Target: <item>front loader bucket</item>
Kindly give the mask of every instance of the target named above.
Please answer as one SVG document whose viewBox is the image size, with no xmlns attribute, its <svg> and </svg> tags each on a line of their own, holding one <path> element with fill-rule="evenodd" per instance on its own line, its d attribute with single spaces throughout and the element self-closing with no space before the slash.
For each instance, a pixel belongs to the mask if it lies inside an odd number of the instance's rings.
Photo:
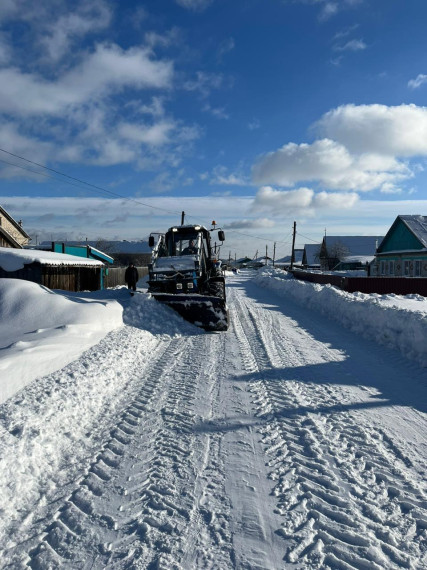
<svg viewBox="0 0 427 570">
<path fill-rule="evenodd" d="M 181 315 L 186 320 L 208 331 L 225 331 L 228 327 L 228 314 L 225 300 L 219 297 L 194 294 L 177 294 L 157 293 L 151 293 L 156 300 L 169 306 Z"/>
</svg>

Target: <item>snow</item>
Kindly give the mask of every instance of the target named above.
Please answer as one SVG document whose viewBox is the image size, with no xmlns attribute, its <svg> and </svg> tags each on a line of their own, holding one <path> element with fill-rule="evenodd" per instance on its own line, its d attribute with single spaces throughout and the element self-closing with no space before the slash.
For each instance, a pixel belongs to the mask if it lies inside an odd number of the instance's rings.
<svg viewBox="0 0 427 570">
<path fill-rule="evenodd" d="M 400 350 L 402 354 L 409 358 L 416 360 L 422 365 L 427 367 L 427 299 L 419 295 L 412 295 L 402 296 L 391 294 L 386 295 L 357 293 L 348 293 L 330 285 L 322 285 L 293 279 L 289 274 L 283 271 L 271 269 L 259 274 L 256 280 L 260 286 L 267 287 L 277 292 L 283 296 L 290 296 L 301 304 L 317 311 L 328 317 L 338 321 L 343 325 L 356 333 L 371 339 L 386 346 Z"/>
<path fill-rule="evenodd" d="M 72 255 L 38 250 L 19 249 L 0 247 L 0 267 L 7 272 L 16 271 L 23 268 L 25 264 L 36 262 L 49 265 L 74 265 L 101 266 L 105 265 L 101 261 L 90 259 L 77 257 Z"/>
<path fill-rule="evenodd" d="M 0 279 L 0 404 L 37 377 L 44 376 L 76 359 L 82 352 L 98 342 L 110 331 L 122 325 L 122 306 L 114 299 L 108 297 L 110 293 L 102 291 L 79 293 L 52 291 L 36 283 L 17 279 Z"/>
<path fill-rule="evenodd" d="M 132 298 L 125 287 L 91 293 L 54 292 L 30 282 L 0 279 L 0 376 L 4 402 L 0 407 L 0 556 L 3 568 L 74 568 L 252 569 L 427 569 L 427 492 L 424 475 L 427 456 L 426 339 L 427 298 L 415 296 L 349 294 L 330 287 L 297 281 L 282 271 L 266 268 L 260 271 L 227 272 L 227 302 L 231 316 L 227 333 L 205 333 L 147 295 L 143 279 Z"/>
</svg>

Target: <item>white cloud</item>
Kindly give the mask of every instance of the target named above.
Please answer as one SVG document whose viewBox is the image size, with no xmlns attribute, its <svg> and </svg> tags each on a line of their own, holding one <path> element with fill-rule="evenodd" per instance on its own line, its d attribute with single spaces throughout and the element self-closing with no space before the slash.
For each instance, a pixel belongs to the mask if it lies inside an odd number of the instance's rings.
<svg viewBox="0 0 427 570">
<path fill-rule="evenodd" d="M 205 112 L 207 112 L 220 119 L 223 119 L 228 120 L 229 116 L 223 107 L 214 108 L 208 103 L 206 104 L 205 104 L 202 110 Z"/>
<path fill-rule="evenodd" d="M 364 0 L 287 0 L 306 4 L 310 4 L 320 6 L 319 21 L 326 21 L 337 14 L 341 11 L 345 9 L 350 8 L 362 3 Z"/>
<path fill-rule="evenodd" d="M 277 190 L 269 186 L 258 189 L 252 208 L 269 211 L 274 215 L 282 215 L 290 210 L 299 211 L 307 210 L 313 208 L 318 209 L 327 208 L 332 210 L 351 209 L 358 202 L 359 198 L 358 194 L 347 192 L 343 193 L 335 192 L 315 192 L 310 188 L 305 187 L 287 191 Z"/>
<path fill-rule="evenodd" d="M 259 120 L 258 119 L 254 119 L 248 123 L 248 129 L 251 131 L 259 129 L 261 125 Z"/>
<path fill-rule="evenodd" d="M 172 133 L 176 128 L 176 124 L 171 121 L 163 121 L 153 125 L 148 125 L 133 123 L 121 123 L 118 127 L 118 135 L 125 140 L 135 141 L 154 146 L 158 146 L 168 144 Z"/>
<path fill-rule="evenodd" d="M 185 90 L 190 91 L 196 91 L 200 93 L 203 97 L 207 97 L 213 89 L 218 89 L 222 87 L 224 83 L 224 75 L 217 73 L 209 73 L 198 71 L 195 78 L 190 80 L 185 81 L 183 86 Z"/>
<path fill-rule="evenodd" d="M 322 136 L 335 140 L 345 146 L 350 152 L 360 154 L 372 154 L 406 157 L 427 155 L 427 107 L 419 107 L 412 104 L 408 105 L 392 106 L 374 104 L 372 105 L 344 105 L 330 111 L 324 115 L 316 125 L 317 129 Z"/>
<path fill-rule="evenodd" d="M 345 105 L 326 113 L 315 125 L 315 131 L 324 137 L 309 144 L 288 143 L 281 148 L 260 157 L 253 168 L 253 178 L 256 184 L 273 184 L 288 188 L 302 182 L 316 182 L 327 188 L 338 190 L 368 191 L 378 189 L 387 193 L 400 191 L 402 182 L 413 177 L 419 167 L 410 160 L 422 156 L 427 156 L 427 108 L 413 105 L 403 105 L 395 107 L 388 107 L 384 105 Z"/>
<path fill-rule="evenodd" d="M 245 219 L 237 220 L 227 223 L 222 226 L 224 230 L 229 229 L 253 229 L 272 228 L 276 225 L 274 221 L 268 218 L 258 218 L 254 219 Z"/>
<path fill-rule="evenodd" d="M 7 65 L 12 59 L 12 50 L 8 39 L 6 34 L 2 33 L 0 33 L 0 65 Z"/>
<path fill-rule="evenodd" d="M 269 186 L 266 186 L 259 189 L 255 198 L 252 209 L 255 210 L 270 211 L 275 214 L 280 215 L 288 209 L 304 209 L 310 207 L 313 202 L 313 198 L 315 194 L 313 190 L 309 188 L 300 188 L 295 190 L 285 191 L 277 190 Z"/>
<path fill-rule="evenodd" d="M 362 40 L 355 40 L 355 39 L 349 41 L 342 45 L 335 45 L 334 48 L 335 51 L 358 51 L 365 50 L 367 47 L 366 43 Z"/>
<path fill-rule="evenodd" d="M 414 79 L 409 81 L 408 83 L 408 87 L 414 89 L 418 88 L 424 84 L 427 83 L 427 75 L 425 74 L 420 74 Z"/>
<path fill-rule="evenodd" d="M 235 42 L 233 38 L 232 39 L 231 37 L 227 39 L 222 41 L 219 46 L 217 52 L 217 59 L 220 63 L 221 62 L 224 56 L 228 53 L 233 50 L 235 46 Z"/>
<path fill-rule="evenodd" d="M 0 112 L 13 113 L 24 116 L 40 114 L 63 114 L 69 106 L 88 104 L 93 99 L 102 100 L 112 93 L 130 87 L 141 89 L 152 88 L 167 88 L 171 85 L 173 69 L 171 62 L 165 61 L 153 61 L 148 50 L 140 48 L 131 48 L 125 51 L 114 45 L 98 45 L 95 50 L 79 65 L 55 81 L 44 80 L 40 75 L 24 73 L 15 68 L 0 69 L 0 82 L 3 86 L 0 95 Z"/>
<path fill-rule="evenodd" d="M 290 187 L 299 182 L 318 182 L 327 187 L 333 189 L 369 191 L 380 187 L 384 184 L 411 176 L 411 173 L 407 167 L 392 158 L 374 154 L 352 155 L 345 146 L 330 139 L 322 139 L 310 144 L 301 144 L 289 143 L 277 151 L 269 153 L 261 158 L 255 165 L 253 169 L 253 178 L 256 184 L 274 184 L 285 187 Z"/>
<path fill-rule="evenodd" d="M 42 164 L 46 162 L 48 156 L 52 155 L 54 148 L 53 144 L 32 136 L 23 136 L 15 124 L 9 121 L 0 121 L 0 147 L 10 151 L 19 156 L 31 156 L 32 161 Z M 45 176 L 32 173 L 33 170 L 39 170 L 36 166 L 28 163 L 24 163 L 14 157 L 2 152 L 0 158 L 9 164 L 1 163 L 0 177 L 5 178 L 26 178 L 38 180 L 45 180 Z M 22 170 L 21 166 L 25 167 L 28 170 Z M 16 163 L 19 166 L 11 166 Z"/>
<path fill-rule="evenodd" d="M 338 5 L 336 2 L 325 2 L 322 8 L 319 18 L 323 21 L 327 20 L 333 16 L 337 14 L 338 10 L 339 10 Z"/>
<path fill-rule="evenodd" d="M 210 182 L 211 185 L 217 185 L 240 186 L 245 186 L 249 183 L 241 173 L 228 173 L 228 169 L 222 166 L 218 166 L 213 169 L 212 176 Z"/>
<path fill-rule="evenodd" d="M 148 32 L 144 35 L 145 43 L 152 48 L 159 46 L 164 48 L 176 44 L 180 41 L 180 32 L 178 28 L 174 27 L 169 31 L 165 33 L 161 34 L 153 31 Z"/>
<path fill-rule="evenodd" d="M 266 186 L 259 189 L 252 205 L 252 211 L 264 211 L 269 213 L 274 216 L 278 216 L 289 215 L 290 211 L 301 214 L 306 213 L 313 215 L 316 211 L 324 209 L 333 210 L 352 209 L 359 199 L 358 194 L 347 192 L 343 193 L 323 192 L 316 193 L 310 188 L 303 187 L 293 190 L 277 190 L 269 186 Z"/>
<path fill-rule="evenodd" d="M 188 9 L 196 11 L 201 11 L 205 9 L 211 4 L 213 0 L 176 0 L 176 3 L 181 6 Z"/>
<path fill-rule="evenodd" d="M 61 15 L 53 21 L 47 21 L 45 30 L 40 41 L 45 48 L 51 60 L 56 61 L 60 59 L 69 52 L 72 44 L 83 36 L 107 28 L 111 22 L 112 14 L 108 5 L 103 2 L 94 0 L 96 1 L 86 2 L 80 6 L 77 6 L 73 12 Z"/>
</svg>

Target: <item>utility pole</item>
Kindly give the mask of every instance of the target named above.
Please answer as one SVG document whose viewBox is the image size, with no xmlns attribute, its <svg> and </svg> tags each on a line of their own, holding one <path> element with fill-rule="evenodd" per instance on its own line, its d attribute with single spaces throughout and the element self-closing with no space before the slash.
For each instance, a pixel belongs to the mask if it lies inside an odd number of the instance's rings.
<svg viewBox="0 0 427 570">
<path fill-rule="evenodd" d="M 273 255 L 273 267 L 275 266 L 275 262 L 276 246 L 276 242 L 274 242 Z"/>
<path fill-rule="evenodd" d="M 265 261 L 265 264 L 267 268 L 268 262 L 268 245 L 266 245 Z"/>
<path fill-rule="evenodd" d="M 185 213 L 186 212 L 182 211 L 181 218 L 181 225 L 184 225 Z"/>
<path fill-rule="evenodd" d="M 291 264 L 290 268 L 291 270 L 293 269 L 293 265 L 295 261 L 295 245 L 296 227 L 296 223 L 294 220 L 293 229 L 293 236 L 292 245 Z"/>
</svg>

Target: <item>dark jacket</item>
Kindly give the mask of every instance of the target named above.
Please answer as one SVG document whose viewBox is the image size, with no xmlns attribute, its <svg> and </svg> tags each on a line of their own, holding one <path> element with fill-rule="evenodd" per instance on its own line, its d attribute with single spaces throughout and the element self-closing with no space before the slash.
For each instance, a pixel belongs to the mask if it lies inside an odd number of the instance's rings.
<svg viewBox="0 0 427 570">
<path fill-rule="evenodd" d="M 128 266 L 125 272 L 125 279 L 126 283 L 130 284 L 134 284 L 138 281 L 139 277 L 137 269 L 133 266 Z"/>
</svg>

